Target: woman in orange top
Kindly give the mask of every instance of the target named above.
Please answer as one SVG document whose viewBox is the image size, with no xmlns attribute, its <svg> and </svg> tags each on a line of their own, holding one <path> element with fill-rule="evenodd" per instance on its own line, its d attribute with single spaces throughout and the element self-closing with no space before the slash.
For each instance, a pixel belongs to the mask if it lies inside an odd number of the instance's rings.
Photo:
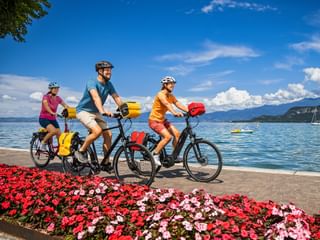
<svg viewBox="0 0 320 240">
<path fill-rule="evenodd" d="M 155 97 L 153 104 L 152 110 L 149 116 L 149 127 L 163 138 L 161 140 L 153 152 L 153 154 L 156 165 L 161 165 L 159 158 L 159 154 L 162 149 L 171 141 L 172 137 L 174 137 L 173 143 L 173 147 L 175 147 L 177 143 L 180 136 L 179 130 L 168 121 L 165 117 L 167 111 L 171 112 L 175 117 L 183 117 L 183 113 L 175 111 L 172 104 L 182 111 L 188 112 L 188 108 L 179 102 L 172 93 L 173 90 L 176 83 L 176 81 L 172 76 L 167 76 L 161 79 L 162 87 L 161 91 L 159 91 Z"/>
</svg>

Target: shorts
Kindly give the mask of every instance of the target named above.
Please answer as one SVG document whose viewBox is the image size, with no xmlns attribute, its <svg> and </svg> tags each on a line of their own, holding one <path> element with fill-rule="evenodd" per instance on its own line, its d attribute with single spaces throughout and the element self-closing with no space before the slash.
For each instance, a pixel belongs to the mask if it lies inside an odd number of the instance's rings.
<svg viewBox="0 0 320 240">
<path fill-rule="evenodd" d="M 57 121 L 58 120 L 52 120 L 41 118 L 39 118 L 39 122 L 41 126 L 41 127 L 46 128 L 47 128 L 47 126 L 51 124 L 56 128 L 60 129 L 59 125 Z"/>
<path fill-rule="evenodd" d="M 171 123 L 166 119 L 162 122 L 156 121 L 154 120 L 150 120 L 149 118 L 149 127 L 154 131 L 159 134 L 161 133 L 163 129 L 168 129 L 171 125 Z"/>
<path fill-rule="evenodd" d="M 82 111 L 78 113 L 77 112 L 76 116 L 80 121 L 86 128 L 91 129 L 97 125 L 99 125 L 101 129 L 106 129 L 108 128 L 107 124 L 100 113 L 92 113 L 84 111 Z"/>
</svg>

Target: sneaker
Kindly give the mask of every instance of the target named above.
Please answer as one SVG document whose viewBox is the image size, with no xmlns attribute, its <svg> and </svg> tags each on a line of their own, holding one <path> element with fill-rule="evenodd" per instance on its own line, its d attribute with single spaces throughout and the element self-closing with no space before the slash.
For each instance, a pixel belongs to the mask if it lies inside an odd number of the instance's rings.
<svg viewBox="0 0 320 240">
<path fill-rule="evenodd" d="M 153 156 L 154 160 L 156 166 L 161 166 L 160 157 L 160 155 L 158 154 L 154 154 L 153 152 Z"/>
<path fill-rule="evenodd" d="M 41 143 L 40 147 L 40 151 L 48 151 L 47 148 L 47 144 L 43 143 Z"/>
<path fill-rule="evenodd" d="M 74 154 L 78 161 L 82 163 L 86 163 L 88 162 L 88 158 L 86 153 L 81 152 L 77 150 Z"/>
<path fill-rule="evenodd" d="M 103 171 L 105 171 L 109 173 L 112 173 L 114 170 L 112 165 L 109 161 L 107 164 L 102 164 L 100 165 L 100 169 Z"/>
</svg>

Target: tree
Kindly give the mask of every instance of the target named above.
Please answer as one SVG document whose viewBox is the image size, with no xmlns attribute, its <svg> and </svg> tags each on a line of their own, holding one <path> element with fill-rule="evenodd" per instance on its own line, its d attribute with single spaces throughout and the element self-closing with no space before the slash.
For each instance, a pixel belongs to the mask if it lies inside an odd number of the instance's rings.
<svg viewBox="0 0 320 240">
<path fill-rule="evenodd" d="M 4 38 L 8 35 L 11 35 L 15 41 L 21 42 L 25 42 L 24 35 L 28 34 L 27 33 L 27 25 L 32 25 L 32 19 L 39 19 L 47 14 L 45 8 L 50 8 L 51 4 L 46 0 L 0 0 L 0 38 Z"/>
</svg>

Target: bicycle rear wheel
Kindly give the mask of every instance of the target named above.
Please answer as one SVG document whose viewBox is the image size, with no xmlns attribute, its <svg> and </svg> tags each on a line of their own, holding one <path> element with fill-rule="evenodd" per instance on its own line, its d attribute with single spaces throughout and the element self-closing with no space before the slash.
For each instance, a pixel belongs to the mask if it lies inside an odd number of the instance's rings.
<svg viewBox="0 0 320 240">
<path fill-rule="evenodd" d="M 186 148 L 184 155 L 184 164 L 187 171 L 190 176 L 197 181 L 204 182 L 209 182 L 217 178 L 221 172 L 223 163 L 221 154 L 216 145 L 206 140 L 199 139 L 194 142 L 189 144 Z"/>
<path fill-rule="evenodd" d="M 79 149 L 82 143 L 79 137 L 77 140 L 74 140 L 78 142 L 74 145 L 75 149 L 73 151 L 72 155 L 63 157 L 62 160 L 63 169 L 65 173 L 69 173 L 73 175 L 82 176 L 86 176 L 93 175 L 97 172 L 96 168 L 97 164 L 96 165 L 97 159 L 96 161 L 95 155 L 91 147 L 88 147 L 86 154 L 88 157 L 88 163 L 80 163 L 74 155 L 74 152 Z"/>
<path fill-rule="evenodd" d="M 41 145 L 41 139 L 39 134 L 34 134 L 30 143 L 30 155 L 32 160 L 37 167 L 42 168 L 46 167 L 51 159 L 50 150 L 49 148 L 48 151 L 43 151 L 40 149 Z"/>
<path fill-rule="evenodd" d="M 156 173 L 154 160 L 152 155 L 145 146 L 139 144 L 133 143 L 128 143 L 125 147 L 121 146 L 115 154 L 114 159 L 114 164 L 115 174 L 118 180 L 122 183 L 145 185 L 150 186 L 154 179 L 155 173 Z"/>
</svg>

